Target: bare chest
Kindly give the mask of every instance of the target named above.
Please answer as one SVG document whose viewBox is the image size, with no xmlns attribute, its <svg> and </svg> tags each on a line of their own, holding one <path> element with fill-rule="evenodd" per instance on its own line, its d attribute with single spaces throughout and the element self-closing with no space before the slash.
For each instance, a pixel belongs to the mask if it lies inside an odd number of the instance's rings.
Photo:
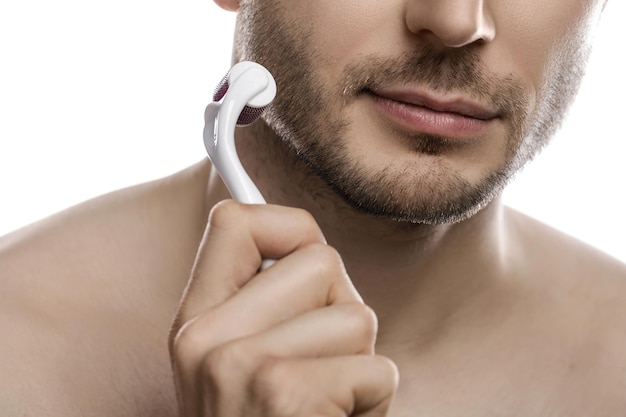
<svg viewBox="0 0 626 417">
<path fill-rule="evenodd" d="M 556 346 L 543 352 L 500 346 L 500 353 L 486 349 L 482 355 L 469 345 L 464 351 L 443 348 L 424 355 L 420 360 L 396 360 L 400 370 L 400 386 L 388 417 L 419 417 L 423 416 L 454 417 L 523 417 L 584 416 L 605 417 L 626 416 L 626 395 L 620 394 L 621 386 L 610 383 L 612 376 L 597 368 L 589 368 Z M 89 410 L 88 415 L 98 416 L 103 415 L 161 417 L 177 417 L 174 387 L 170 374 L 165 343 L 161 349 L 150 352 L 137 343 L 136 348 L 128 344 L 123 350 L 109 351 L 109 357 L 104 350 L 95 349 L 101 359 L 84 357 L 78 360 L 84 370 L 75 369 L 75 378 L 63 383 L 77 410 Z"/>
<path fill-rule="evenodd" d="M 415 417 L 428 416 L 451 417 L 521 417 L 590 416 L 599 417 L 626 416 L 626 388 L 623 377 L 598 360 L 579 356 L 554 344 L 541 351 L 521 346 L 502 346 L 500 351 L 485 350 L 483 355 L 473 349 L 437 352 L 415 363 L 400 362 L 400 385 L 389 416 L 397 417 Z"/>
</svg>

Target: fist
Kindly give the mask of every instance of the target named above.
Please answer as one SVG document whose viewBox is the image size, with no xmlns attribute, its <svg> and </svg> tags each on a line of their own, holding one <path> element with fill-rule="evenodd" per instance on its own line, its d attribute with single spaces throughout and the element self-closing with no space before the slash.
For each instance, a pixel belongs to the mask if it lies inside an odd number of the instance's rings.
<svg viewBox="0 0 626 417">
<path fill-rule="evenodd" d="M 349 279 L 339 254 L 328 245 L 312 216 L 302 210 L 270 205 L 243 205 L 229 200 L 216 205 L 212 211 L 191 275 L 170 333 L 169 345 L 181 417 L 297 417 L 382 416 L 386 415 L 397 386 L 398 377 L 395 365 L 388 359 L 374 354 L 377 325 L 375 313 L 365 305 Z M 271 267 L 261 270 L 262 261 L 269 258 L 277 260 Z"/>
</svg>

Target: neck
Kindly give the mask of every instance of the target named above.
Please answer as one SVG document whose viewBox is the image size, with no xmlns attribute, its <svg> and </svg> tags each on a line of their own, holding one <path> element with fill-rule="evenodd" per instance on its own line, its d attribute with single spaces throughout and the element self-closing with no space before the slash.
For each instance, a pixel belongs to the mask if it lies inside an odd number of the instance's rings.
<svg viewBox="0 0 626 417">
<path fill-rule="evenodd" d="M 293 153 L 284 142 L 278 138 L 262 123 L 238 132 L 237 146 L 242 162 L 269 203 L 306 209 L 315 217 L 330 244 L 338 250 L 355 285 L 368 304 L 377 312 L 381 329 L 392 338 L 393 333 L 407 334 L 407 328 L 395 328 L 389 323 L 405 323 L 410 320 L 414 332 L 424 333 L 442 317 L 446 317 L 507 275 L 504 267 L 507 254 L 504 211 L 498 198 L 472 218 L 456 224 L 430 225 L 415 225 L 374 217 L 358 212 L 347 204 L 300 160 Z M 420 329 L 420 321 L 425 328 Z"/>
</svg>

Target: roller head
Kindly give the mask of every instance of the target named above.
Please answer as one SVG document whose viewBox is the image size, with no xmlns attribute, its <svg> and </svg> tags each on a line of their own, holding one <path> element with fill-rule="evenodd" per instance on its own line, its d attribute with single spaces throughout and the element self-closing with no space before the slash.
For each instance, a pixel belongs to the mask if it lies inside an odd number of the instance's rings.
<svg viewBox="0 0 626 417">
<path fill-rule="evenodd" d="M 225 95 L 228 90 L 229 86 L 228 77 L 229 77 L 229 73 L 227 73 L 222 79 L 215 89 L 213 96 L 213 101 L 217 102 L 221 100 Z"/>
<path fill-rule="evenodd" d="M 224 181 L 233 198 L 241 202 L 251 204 L 261 204 L 265 202 L 264 198 L 246 172 L 239 159 L 235 144 L 235 134 L 236 126 L 250 124 L 260 116 L 264 109 L 274 98 L 276 94 L 276 84 L 271 74 L 265 68 L 258 64 L 244 61 L 235 65 L 217 86 L 211 103 L 205 108 L 205 123 L 203 134 L 204 144 L 210 159 Z"/>
<path fill-rule="evenodd" d="M 276 93 L 276 85 L 274 80 L 270 73 L 263 67 L 255 63 L 245 61 L 236 64 L 220 82 L 215 89 L 213 97 L 213 101 L 218 102 L 222 100 L 226 95 L 231 85 L 237 82 L 252 82 L 257 83 L 261 82 L 265 84 L 265 88 L 253 97 L 247 100 L 246 104 L 237 119 L 237 125 L 242 126 L 249 125 L 259 118 L 268 104 L 272 101 Z"/>
</svg>

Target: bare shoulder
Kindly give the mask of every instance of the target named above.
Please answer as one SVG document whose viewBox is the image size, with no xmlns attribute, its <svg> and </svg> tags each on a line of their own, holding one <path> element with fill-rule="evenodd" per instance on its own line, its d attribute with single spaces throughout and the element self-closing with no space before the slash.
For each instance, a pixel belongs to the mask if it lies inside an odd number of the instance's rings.
<svg viewBox="0 0 626 417">
<path fill-rule="evenodd" d="M 204 162 L 166 178 L 111 193 L 83 203 L 0 238 L 0 386 L 0 415 L 82 415 L 81 410 L 100 410 L 105 414 L 122 415 L 118 404 L 106 400 L 107 395 L 116 392 L 119 397 L 141 398 L 142 392 L 159 392 L 161 381 L 169 381 L 166 345 L 168 326 L 187 278 L 206 219 L 205 194 L 208 169 Z"/>
<path fill-rule="evenodd" d="M 534 260 L 545 269 L 550 272 L 560 272 L 563 276 L 572 274 L 583 276 L 590 274 L 607 278 L 615 278 L 612 283 L 618 285 L 626 278 L 626 264 L 614 258 L 592 246 L 563 232 L 511 208 L 506 208 L 506 218 L 509 232 L 514 238 L 517 251 L 525 258 Z"/>
<path fill-rule="evenodd" d="M 554 312 L 555 321 L 546 320 L 547 325 L 559 326 L 558 332 L 568 335 L 564 339 L 570 341 L 562 347 L 563 355 L 572 354 L 571 364 L 574 373 L 580 376 L 581 387 L 580 392 L 581 398 L 592 396 L 589 400 L 599 403 L 601 399 L 604 407 L 615 407 L 603 411 L 599 409 L 593 415 L 622 415 L 609 412 L 617 409 L 621 414 L 626 408 L 626 312 L 626 265 L 591 246 L 568 235 L 512 210 L 510 216 L 515 234 L 520 237 L 520 251 L 525 264 L 520 267 L 528 277 L 533 277 L 532 286 L 535 294 L 539 294 L 548 312 Z M 570 378 L 573 384 L 577 378 Z"/>
</svg>

